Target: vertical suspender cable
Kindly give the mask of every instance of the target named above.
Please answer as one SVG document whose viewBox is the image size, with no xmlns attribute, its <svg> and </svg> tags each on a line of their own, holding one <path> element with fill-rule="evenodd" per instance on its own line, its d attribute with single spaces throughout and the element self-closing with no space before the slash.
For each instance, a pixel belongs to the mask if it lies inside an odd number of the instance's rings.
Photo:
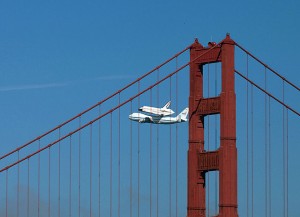
<svg viewBox="0 0 300 217">
<path fill-rule="evenodd" d="M 21 164 L 18 164 L 17 169 L 18 173 L 17 178 L 17 217 L 19 217 L 19 195 L 20 191 L 19 193 L 20 189 L 20 167 L 19 165 Z M 20 155 L 19 151 L 17 152 L 18 160 L 19 162 L 19 153 Z"/>
<path fill-rule="evenodd" d="M 150 217 L 152 217 L 152 124 L 148 125 L 150 126 L 150 148 L 149 152 L 150 158 L 149 162 L 150 166 L 150 190 L 149 188 L 150 194 Z M 152 107 L 152 87 L 150 90 L 150 107 Z"/>
<path fill-rule="evenodd" d="M 284 201 L 284 216 L 288 216 L 288 109 L 283 106 L 283 175 Z M 282 91 L 283 103 L 285 103 L 285 81 L 283 78 L 283 89 Z"/>
<path fill-rule="evenodd" d="M 110 120 L 110 217 L 112 217 L 112 171 L 113 173 L 112 169 L 112 165 L 113 151 L 113 131 L 112 133 L 113 125 L 112 113 L 111 111 Z"/>
<path fill-rule="evenodd" d="M 178 124 L 176 124 L 176 133 L 175 131 L 176 137 L 176 144 L 175 161 L 176 166 L 175 183 L 175 200 L 176 208 L 175 217 L 178 217 Z M 178 114 L 178 73 L 176 73 L 176 114 Z M 176 71 L 178 68 L 178 59 L 176 56 Z"/>
<path fill-rule="evenodd" d="M 110 217 L 112 217 L 112 159 L 113 153 L 112 155 L 113 149 L 113 141 L 112 143 L 113 137 L 112 137 L 113 135 L 112 130 L 113 128 L 112 123 L 113 125 L 112 115 L 112 111 L 110 114 L 110 210 L 109 214 L 110 212 Z"/>
<path fill-rule="evenodd" d="M 254 141 L 253 143 L 254 138 L 254 134 L 253 130 L 254 130 L 253 124 L 254 120 L 254 111 L 253 105 L 254 103 L 253 98 L 254 100 L 253 91 L 253 85 L 251 85 L 251 209 L 252 217 L 253 217 L 254 205 Z"/>
<path fill-rule="evenodd" d="M 30 189 L 29 191 L 30 181 L 30 159 L 29 157 L 27 162 L 28 162 L 27 180 L 27 217 L 29 217 L 29 213 L 30 201 L 30 195 L 29 197 L 30 191 L 29 193 Z M 6 197 L 7 199 L 7 194 Z"/>
<path fill-rule="evenodd" d="M 265 121 L 264 126 L 265 124 L 265 133 L 264 131 L 265 139 L 265 216 L 268 217 L 267 205 L 268 203 L 268 195 L 267 191 L 268 181 L 268 159 L 267 161 L 268 155 L 268 150 L 267 129 L 267 95 L 265 94 L 264 102 L 265 116 Z M 267 81 L 266 66 L 264 69 L 264 87 L 266 91 L 267 89 Z"/>
<path fill-rule="evenodd" d="M 69 146 L 70 153 L 69 171 L 69 217 L 72 217 L 72 204 L 71 206 L 72 202 L 72 135 L 71 137 L 70 135 L 69 140 L 70 138 L 69 143 L 70 141 Z"/>
<path fill-rule="evenodd" d="M 133 149 L 133 138 L 132 133 L 133 135 L 132 128 L 132 120 L 130 123 L 130 217 L 132 217 L 132 190 L 133 186 L 132 179 L 133 167 L 132 169 L 133 162 L 131 161 L 133 161 L 132 157 Z M 132 101 L 130 101 L 130 114 L 132 114 Z"/>
<path fill-rule="evenodd" d="M 171 179 L 172 175 L 172 129 L 171 125 L 169 126 L 170 132 L 170 136 L 169 134 L 170 139 L 169 154 L 169 216 L 171 217 L 172 213 L 171 211 L 172 201 L 172 191 L 171 193 L 172 187 L 172 177 Z M 170 94 L 169 98 L 170 96 L 170 101 L 172 101 L 172 88 L 171 90 L 172 85 L 172 81 L 171 78 L 173 77 L 168 78 L 170 79 Z"/>
<path fill-rule="evenodd" d="M 38 209 L 38 217 L 40 216 L 40 152 L 38 155 L 38 205 L 37 203 Z M 40 140 L 38 140 L 38 149 L 40 149 Z"/>
<path fill-rule="evenodd" d="M 51 213 L 50 209 L 51 205 L 51 147 L 49 147 L 48 150 L 48 217 L 50 217 Z"/>
<path fill-rule="evenodd" d="M 80 210 L 81 212 L 81 207 L 80 209 L 81 203 L 81 185 L 80 187 L 81 181 L 81 130 L 79 130 L 78 137 L 79 142 L 77 143 L 79 144 L 78 151 L 79 149 L 78 153 L 79 157 L 78 158 L 78 168 L 79 172 L 78 177 L 78 216 L 80 217 L 81 215 Z M 81 116 L 79 116 L 79 129 L 81 126 Z"/>
<path fill-rule="evenodd" d="M 6 217 L 8 217 L 8 170 L 6 170 L 6 205 L 5 209 Z"/>
<path fill-rule="evenodd" d="M 156 217 L 160 216 L 159 215 L 159 126 L 157 123 L 157 148 L 156 152 L 157 151 L 156 155 L 157 159 L 155 160 L 157 160 L 156 165 L 157 166 L 156 173 L 157 171 L 156 178 L 156 192 L 157 196 L 156 205 L 157 209 L 156 212 L 157 210 Z M 157 86 L 157 106 L 159 106 L 159 86 Z M 159 69 L 157 69 L 157 81 L 159 81 Z"/>
<path fill-rule="evenodd" d="M 248 201 L 249 195 L 249 187 L 248 183 L 249 177 L 249 161 L 248 157 L 249 147 L 248 141 L 249 141 L 248 131 L 249 131 L 248 127 L 248 123 L 249 111 L 248 112 L 249 104 L 249 82 L 247 82 L 246 99 L 246 208 L 246 216 L 248 217 L 249 209 L 249 199 Z M 246 71 L 246 76 L 248 79 L 248 55 L 247 53 Z"/>
<path fill-rule="evenodd" d="M 60 184 L 61 180 L 61 170 L 60 166 L 61 167 L 60 163 L 61 157 L 61 149 L 60 140 L 58 144 L 58 150 L 59 148 L 58 153 L 58 217 L 60 217 L 60 203 L 61 191 L 60 187 L 61 188 Z M 59 136 L 59 140 L 61 136 L 61 128 L 59 128 L 58 130 Z"/>
<path fill-rule="evenodd" d="M 137 164 L 138 168 L 138 196 L 138 217 L 140 216 L 140 123 L 138 123 L 138 166 Z M 138 93 L 140 93 L 140 81 L 138 81 Z M 138 96 L 138 109 L 140 106 L 140 96 Z"/>
<path fill-rule="evenodd" d="M 121 125 L 120 118 L 120 107 L 118 110 L 118 217 L 120 217 L 120 150 L 121 136 L 120 123 Z M 120 92 L 118 95 L 118 102 L 120 106 Z"/>
<path fill-rule="evenodd" d="M 270 217 L 272 216 L 271 207 L 271 184 L 272 180 L 271 173 L 271 106 L 270 108 L 271 99 L 269 95 L 268 106 L 268 117 L 269 115 L 268 120 L 269 120 L 268 127 L 269 128 L 268 132 L 269 136 L 268 134 L 269 145 L 268 143 L 269 147 L 268 152 L 269 158 L 268 156 L 269 163 L 268 167 L 269 166 L 268 170 L 269 174 L 268 192 L 269 196 L 269 215 Z"/>
<path fill-rule="evenodd" d="M 286 109 L 286 133 L 287 131 L 286 136 L 286 216 L 288 217 L 289 215 L 289 211 L 288 207 L 289 203 L 289 187 L 287 186 L 289 186 L 288 182 L 289 184 L 289 168 L 288 170 L 289 162 L 289 138 L 288 134 L 289 134 L 288 113 L 288 109 Z"/>
<path fill-rule="evenodd" d="M 98 173 L 98 207 L 99 205 L 98 210 L 98 216 L 101 217 L 101 119 L 99 119 L 99 123 L 97 124 L 99 124 L 98 135 L 98 143 L 99 141 L 98 147 L 99 145 L 98 150 L 98 164 L 99 168 Z M 99 117 L 101 114 L 101 105 L 99 105 Z"/>
<path fill-rule="evenodd" d="M 285 188 L 286 184 L 285 182 L 286 180 L 286 176 L 285 178 L 286 173 L 285 168 L 286 170 L 285 163 L 285 129 L 285 107 L 283 104 L 282 109 L 282 141 L 283 147 L 282 147 L 283 167 L 283 201 L 283 217 L 285 217 L 286 211 L 286 186 Z M 283 79 L 282 82 L 282 102 L 285 103 L 285 91 L 284 86 L 285 84 Z"/>
<path fill-rule="evenodd" d="M 92 150 L 93 152 L 92 148 L 92 144 L 93 140 L 92 142 L 93 131 L 92 133 L 93 129 L 92 130 L 93 126 L 94 125 L 90 124 L 90 184 L 89 182 L 90 186 L 90 190 L 89 195 L 90 193 L 89 197 L 91 198 L 89 198 L 90 202 L 89 200 L 90 204 L 90 217 L 92 216 L 92 152 L 93 154 Z"/>
</svg>

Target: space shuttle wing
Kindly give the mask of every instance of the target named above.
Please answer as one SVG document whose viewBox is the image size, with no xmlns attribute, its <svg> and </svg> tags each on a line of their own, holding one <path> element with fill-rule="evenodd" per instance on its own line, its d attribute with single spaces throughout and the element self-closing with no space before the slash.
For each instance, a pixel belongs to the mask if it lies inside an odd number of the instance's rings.
<svg viewBox="0 0 300 217">
<path fill-rule="evenodd" d="M 156 108 L 143 106 L 143 108 L 142 106 L 139 110 L 146 113 L 150 115 L 159 116 L 169 116 L 173 114 L 174 113 L 171 109 L 163 110 L 160 108 Z"/>
<path fill-rule="evenodd" d="M 156 108 L 143 106 L 143 108 L 142 106 L 139 110 L 146 113 L 150 115 L 160 116 L 164 116 L 163 112 L 160 110 L 162 109 Z"/>
</svg>

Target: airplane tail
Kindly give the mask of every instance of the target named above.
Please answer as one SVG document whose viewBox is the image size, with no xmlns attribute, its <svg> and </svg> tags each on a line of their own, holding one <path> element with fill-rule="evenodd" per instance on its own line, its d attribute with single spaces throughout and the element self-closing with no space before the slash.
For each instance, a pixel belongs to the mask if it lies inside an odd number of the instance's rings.
<svg viewBox="0 0 300 217">
<path fill-rule="evenodd" d="M 187 116 L 188 116 L 189 108 L 185 108 L 176 118 L 179 122 L 184 122 L 188 121 Z"/>
<path fill-rule="evenodd" d="M 168 101 L 162 108 L 163 109 L 168 109 L 169 105 L 170 107 L 171 101 Z"/>
</svg>

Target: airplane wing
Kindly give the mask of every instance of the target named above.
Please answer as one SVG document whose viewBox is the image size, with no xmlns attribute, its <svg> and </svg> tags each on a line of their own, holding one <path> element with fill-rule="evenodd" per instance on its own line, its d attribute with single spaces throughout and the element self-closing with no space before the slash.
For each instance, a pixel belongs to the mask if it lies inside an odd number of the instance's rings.
<svg viewBox="0 0 300 217">
<path fill-rule="evenodd" d="M 156 117 L 160 117 L 168 116 L 172 115 L 168 112 L 164 112 L 160 110 L 154 110 L 156 111 L 153 110 L 151 111 L 147 111 L 146 113 L 146 111 L 144 112 L 151 116 Z"/>
</svg>

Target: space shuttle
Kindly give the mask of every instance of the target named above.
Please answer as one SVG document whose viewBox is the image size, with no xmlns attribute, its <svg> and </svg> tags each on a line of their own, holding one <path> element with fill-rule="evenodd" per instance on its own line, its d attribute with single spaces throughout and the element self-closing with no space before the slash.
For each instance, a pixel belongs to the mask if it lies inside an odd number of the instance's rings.
<svg viewBox="0 0 300 217">
<path fill-rule="evenodd" d="M 149 106 L 143 106 L 138 109 L 140 111 L 154 115 L 161 116 L 169 116 L 175 113 L 174 112 L 171 108 L 170 110 L 169 107 L 171 103 L 171 101 L 168 101 L 162 108 L 158 108 Z"/>
<path fill-rule="evenodd" d="M 175 117 L 167 116 L 152 116 L 141 113 L 133 113 L 129 115 L 129 119 L 132 121 L 135 121 L 141 123 L 161 124 L 174 124 L 178 123 L 187 122 L 188 120 L 188 114 L 189 110 L 190 109 L 186 108 L 184 110 Z"/>
</svg>

